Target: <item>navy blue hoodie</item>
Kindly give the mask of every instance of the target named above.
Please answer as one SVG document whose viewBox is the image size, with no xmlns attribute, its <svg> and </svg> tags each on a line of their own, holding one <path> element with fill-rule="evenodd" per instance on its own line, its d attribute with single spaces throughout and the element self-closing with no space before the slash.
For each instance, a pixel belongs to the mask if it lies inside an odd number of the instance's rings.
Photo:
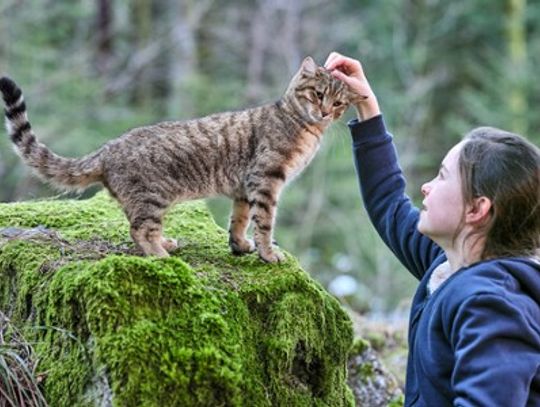
<svg viewBox="0 0 540 407">
<path fill-rule="evenodd" d="M 417 230 L 419 213 L 405 193 L 405 180 L 397 161 L 397 156 L 391 135 L 387 132 L 381 115 L 363 122 L 353 120 L 349 124 L 353 139 L 354 157 L 364 203 L 371 220 L 385 243 L 401 262 L 420 282 L 413 300 L 409 324 L 409 349 L 406 384 L 405 405 L 437 407 L 452 406 L 499 407 L 540 406 L 540 262 L 531 258 L 502 258 L 479 262 L 456 271 L 431 295 L 427 288 L 429 278 L 436 267 L 447 260 L 441 248 Z"/>
</svg>

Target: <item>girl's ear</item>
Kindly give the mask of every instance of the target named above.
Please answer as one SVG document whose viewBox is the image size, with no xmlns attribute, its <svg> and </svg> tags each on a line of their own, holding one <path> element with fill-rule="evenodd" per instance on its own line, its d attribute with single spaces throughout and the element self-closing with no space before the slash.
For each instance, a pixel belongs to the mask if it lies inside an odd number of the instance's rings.
<svg viewBox="0 0 540 407">
<path fill-rule="evenodd" d="M 467 205 L 467 208 L 465 216 L 465 222 L 472 225 L 476 225 L 481 226 L 487 223 L 491 216 L 492 203 L 490 199 L 484 196 L 480 196 L 482 197 L 474 198 L 472 203 Z"/>
</svg>

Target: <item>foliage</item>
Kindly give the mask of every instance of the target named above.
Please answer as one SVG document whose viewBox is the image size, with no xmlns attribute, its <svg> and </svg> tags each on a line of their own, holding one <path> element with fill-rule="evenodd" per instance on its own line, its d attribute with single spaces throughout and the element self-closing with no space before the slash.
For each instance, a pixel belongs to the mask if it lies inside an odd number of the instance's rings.
<svg viewBox="0 0 540 407">
<path fill-rule="evenodd" d="M 22 335 L 5 314 L 0 313 L 0 406 L 12 406 L 45 407 L 48 405 L 40 389 L 39 385 L 40 377 L 35 375 L 35 358 L 32 346 Z"/>
</svg>

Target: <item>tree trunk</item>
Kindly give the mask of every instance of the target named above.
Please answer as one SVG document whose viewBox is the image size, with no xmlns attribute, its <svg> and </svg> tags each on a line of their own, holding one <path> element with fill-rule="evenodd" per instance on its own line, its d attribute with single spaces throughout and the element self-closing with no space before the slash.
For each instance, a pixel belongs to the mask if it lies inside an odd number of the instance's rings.
<svg viewBox="0 0 540 407">
<path fill-rule="evenodd" d="M 508 0 L 506 20 L 506 30 L 508 53 L 508 67 L 507 71 L 510 76 L 510 86 L 509 105 L 512 116 L 512 130 L 521 134 L 526 134 L 528 126 L 527 117 L 527 89 L 526 85 L 527 69 L 527 49 L 525 19 L 526 5 L 526 0 Z"/>
<path fill-rule="evenodd" d="M 146 0 L 137 0 L 133 2 L 132 15 L 132 33 L 134 40 L 133 44 L 136 51 L 147 49 L 151 41 L 152 35 L 152 3 Z M 140 70 L 133 88 L 133 103 L 137 106 L 141 107 L 148 103 L 149 101 L 148 95 L 150 94 L 151 84 L 148 80 L 148 76 L 145 68 Z"/>
<path fill-rule="evenodd" d="M 272 17 L 273 11 L 271 8 L 273 2 L 264 0 L 258 2 L 258 6 L 254 13 L 251 26 L 251 44 L 249 52 L 247 70 L 247 79 L 246 96 L 248 103 L 252 104 L 259 100 L 263 92 L 261 85 L 263 81 L 262 79 L 263 73 L 265 51 L 268 46 L 270 30 L 268 26 Z"/>
<path fill-rule="evenodd" d="M 170 9 L 172 28 L 173 26 L 171 38 L 172 43 L 170 55 L 169 81 L 172 90 L 168 102 L 168 114 L 175 117 L 191 117 L 196 113 L 194 105 L 190 99 L 185 93 L 185 90 L 190 81 L 195 79 L 198 65 L 198 54 L 197 33 L 200 27 L 202 20 L 213 4 L 213 0 L 202 0 L 196 1 L 184 0 L 180 1 L 170 0 Z"/>
<path fill-rule="evenodd" d="M 301 26 L 300 14 L 305 5 L 303 0 L 290 1 L 284 0 L 260 0 L 254 14 L 251 26 L 251 45 L 248 58 L 246 96 L 249 103 L 256 103 L 263 99 L 265 92 L 262 86 L 267 68 L 266 59 L 270 57 L 284 60 L 288 75 L 292 75 L 299 67 L 301 58 L 299 41 Z M 279 74 L 280 78 L 283 72 Z"/>
<path fill-rule="evenodd" d="M 300 33 L 302 25 L 301 24 L 301 13 L 304 1 L 302 0 L 298 0 L 296 1 L 289 1 L 285 2 L 285 15 L 282 34 L 283 34 L 284 40 L 283 44 L 285 45 L 284 53 L 286 58 L 289 75 L 291 75 L 298 70 L 302 59 L 302 56 L 300 50 Z"/>
<path fill-rule="evenodd" d="M 98 0 L 96 4 L 97 5 L 96 14 L 96 51 L 95 68 L 100 75 L 107 74 L 111 67 L 113 43 L 112 26 L 113 18 L 111 0 Z"/>
</svg>

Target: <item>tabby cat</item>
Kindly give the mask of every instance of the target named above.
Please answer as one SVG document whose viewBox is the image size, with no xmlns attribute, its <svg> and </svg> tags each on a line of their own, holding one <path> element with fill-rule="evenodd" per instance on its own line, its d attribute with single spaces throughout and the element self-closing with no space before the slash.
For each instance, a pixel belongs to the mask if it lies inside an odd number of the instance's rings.
<svg viewBox="0 0 540 407">
<path fill-rule="evenodd" d="M 122 207 L 130 223 L 130 233 L 137 246 L 147 255 L 165 257 L 178 246 L 176 241 L 162 236 L 162 219 L 168 208 L 175 202 L 217 195 L 225 195 L 233 200 L 229 231 L 229 245 L 233 254 L 239 255 L 256 251 L 265 262 L 277 262 L 283 260 L 283 254 L 273 247 L 272 234 L 278 200 L 283 187 L 306 167 L 318 150 L 323 132 L 333 120 L 338 119 L 353 101 L 347 87 L 323 68 L 317 66 L 311 57 L 306 57 L 281 99 L 275 103 L 241 111 L 220 113 L 194 120 L 166 122 L 131 130 L 120 137 L 110 141 L 96 151 L 81 158 L 66 158 L 58 156 L 37 140 L 27 118 L 25 103 L 20 88 L 7 77 L 0 78 L 0 87 L 5 103 L 6 127 L 19 155 L 39 176 L 57 187 L 80 190 L 94 183 L 102 183 Z M 254 243 L 245 237 L 250 219 L 254 222 Z"/>
</svg>

